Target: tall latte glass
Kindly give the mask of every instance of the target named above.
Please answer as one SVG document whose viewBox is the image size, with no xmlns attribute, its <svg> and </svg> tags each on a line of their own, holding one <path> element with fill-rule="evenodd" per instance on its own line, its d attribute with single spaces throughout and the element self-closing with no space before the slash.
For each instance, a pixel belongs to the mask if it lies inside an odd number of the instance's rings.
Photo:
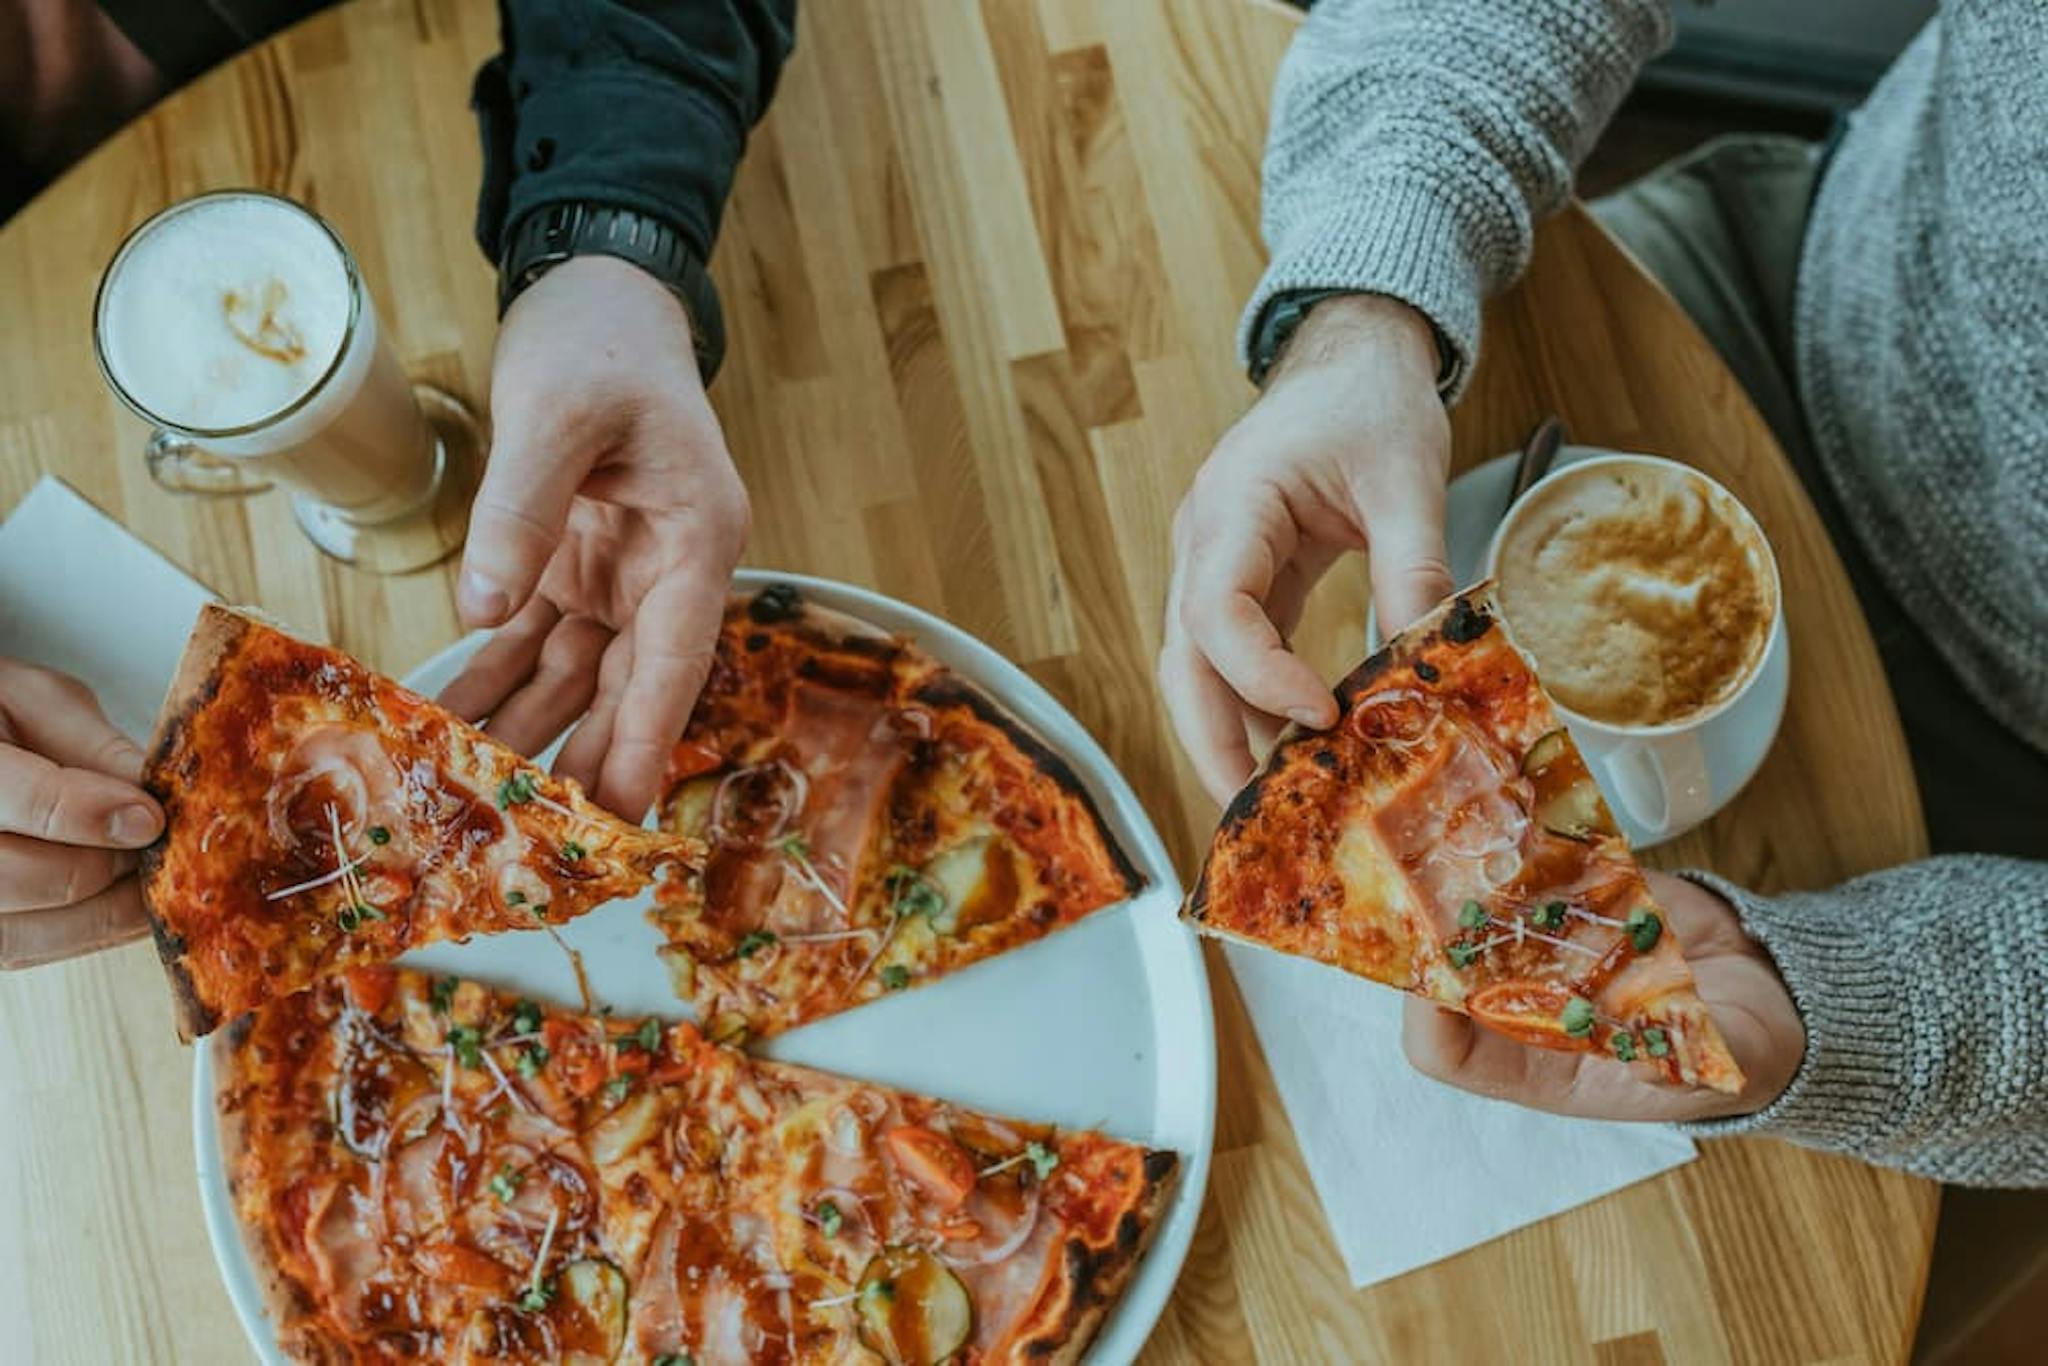
<svg viewBox="0 0 2048 1366">
<path fill-rule="evenodd" d="M 462 543 L 479 445 L 474 423 L 459 401 L 430 386 L 408 384 L 351 254 L 328 224 L 302 205 L 264 192 L 239 190 L 203 195 L 169 207 L 134 229 L 104 274 L 95 304 L 94 341 L 101 370 L 118 398 L 153 427 L 144 450 L 152 478 L 170 492 L 198 495 L 244 495 L 277 485 L 290 493 L 299 524 L 319 548 L 338 559 L 387 574 L 420 568 L 444 558 Z"/>
</svg>

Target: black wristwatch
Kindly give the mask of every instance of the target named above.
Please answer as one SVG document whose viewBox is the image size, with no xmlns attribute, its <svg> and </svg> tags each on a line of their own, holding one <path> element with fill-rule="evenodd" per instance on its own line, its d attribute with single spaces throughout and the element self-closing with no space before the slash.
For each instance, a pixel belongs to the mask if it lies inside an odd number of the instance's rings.
<svg viewBox="0 0 2048 1366">
<path fill-rule="evenodd" d="M 1357 292 L 1343 289 L 1306 289 L 1281 293 L 1268 302 L 1260 318 L 1250 346 L 1248 377 L 1255 386 L 1262 386 L 1282 351 L 1316 305 L 1330 298 Z"/>
<path fill-rule="evenodd" d="M 519 294 L 555 266 L 576 256 L 608 255 L 645 269 L 678 297 L 690 319 L 693 343 L 703 380 L 708 384 L 722 361 L 725 338 L 721 308 L 710 275 L 681 233 L 659 218 L 625 208 L 594 202 L 569 202 L 542 206 L 523 216 L 508 233 L 500 265 L 498 291 L 501 316 Z"/>
<path fill-rule="evenodd" d="M 1265 306 L 1250 343 L 1248 377 L 1254 385 L 1262 387 L 1285 347 L 1299 329 L 1313 308 L 1329 299 L 1363 292 L 1355 289 L 1323 288 L 1288 291 L 1274 296 Z M 1440 361 L 1437 390 L 1447 396 L 1457 378 L 1454 350 L 1432 322 L 1431 328 Z"/>
</svg>

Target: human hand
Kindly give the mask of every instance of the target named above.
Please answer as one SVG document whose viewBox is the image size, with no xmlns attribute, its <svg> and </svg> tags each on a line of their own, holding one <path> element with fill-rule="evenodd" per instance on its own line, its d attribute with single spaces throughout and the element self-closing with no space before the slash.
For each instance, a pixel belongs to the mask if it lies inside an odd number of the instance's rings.
<svg viewBox="0 0 2048 1366">
<path fill-rule="evenodd" d="M 156 839 L 164 823 L 160 807 L 138 786 L 144 761 L 142 750 L 112 726 L 85 685 L 63 674 L 0 658 L 0 969 L 30 967 L 120 944 L 148 932 L 135 871 L 136 852 Z"/>
<path fill-rule="evenodd" d="M 602 804 L 636 821 L 650 804 L 710 666 L 730 579 L 749 530 L 749 503 L 700 380 L 686 314 L 656 279 L 624 261 L 596 256 L 575 258 L 553 269 L 514 301 L 501 330 L 492 376 L 493 449 L 473 511 L 457 604 L 466 624 L 503 627 L 440 696 L 443 704 L 523 752 L 539 750 L 581 714 L 554 768 L 576 779 Z"/>
<path fill-rule="evenodd" d="M 1409 306 L 1381 295 L 1335 297 L 1317 306 L 1298 330 L 1255 406 L 1219 441 L 1175 515 L 1173 571 L 1158 676 L 1169 713 L 1205 787 L 1218 802 L 1227 801 L 1252 774 L 1252 740 L 1266 741 L 1284 718 L 1320 728 L 1334 723 L 1338 712 L 1331 688 L 1290 649 L 1287 641 L 1310 590 L 1342 552 L 1365 549 L 1381 628 L 1388 635 L 1425 613 L 1452 589 L 1443 542 L 1444 493 L 1449 457 L 1449 422 L 1436 388 L 1438 357 L 1431 326 Z"/>
<path fill-rule="evenodd" d="M 1423 1073 L 1458 1088 L 1542 1110 L 1590 1118 L 1674 1122 L 1755 1112 L 1774 1100 L 1791 1081 L 1804 1056 L 1806 1038 L 1802 1018 L 1767 952 L 1744 933 L 1733 909 L 1715 893 L 1686 880 L 1651 871 L 1650 888 L 1683 947 L 1698 990 L 1747 1080 L 1739 1095 L 1653 1083 L 1605 1053 L 1563 1052 L 1522 1044 L 1475 1024 L 1470 1018 L 1412 997 L 1404 1004 L 1403 1047 L 1411 1063 Z"/>
</svg>

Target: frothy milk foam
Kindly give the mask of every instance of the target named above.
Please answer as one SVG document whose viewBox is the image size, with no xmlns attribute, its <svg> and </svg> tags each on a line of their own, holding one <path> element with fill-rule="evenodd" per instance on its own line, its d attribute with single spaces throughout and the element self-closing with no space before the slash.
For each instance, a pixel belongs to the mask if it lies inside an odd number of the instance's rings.
<svg viewBox="0 0 2048 1366">
<path fill-rule="evenodd" d="M 1597 720 L 1631 726 L 1668 724 L 1701 712 L 1733 694 L 1761 662 L 1776 614 L 1775 572 L 1767 548 L 1744 510 L 1711 482 L 1679 467 L 1622 460 L 1561 472 L 1519 506 L 1500 543 L 1497 562 L 1501 608 L 1517 640 L 1534 658 L 1547 689 L 1568 708 Z"/>
<path fill-rule="evenodd" d="M 108 368 L 134 401 L 172 426 L 217 431 L 257 423 L 289 407 L 327 374 L 348 334 L 352 290 L 342 255 L 318 222 L 288 205 L 260 198 L 228 198 L 198 203 L 162 218 L 129 247 L 107 285 L 99 321 Z"/>
</svg>

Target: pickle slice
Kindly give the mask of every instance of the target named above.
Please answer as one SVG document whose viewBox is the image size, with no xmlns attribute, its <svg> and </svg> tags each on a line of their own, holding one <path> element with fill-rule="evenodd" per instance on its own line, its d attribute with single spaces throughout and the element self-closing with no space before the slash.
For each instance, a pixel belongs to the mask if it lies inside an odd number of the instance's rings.
<svg viewBox="0 0 2048 1366">
<path fill-rule="evenodd" d="M 972 1332 L 972 1301 L 964 1284 L 928 1250 L 909 1246 L 892 1246 L 871 1259 L 861 1276 L 854 1299 L 862 1342 L 897 1366 L 935 1366 L 963 1348 Z"/>
<path fill-rule="evenodd" d="M 562 1350 L 562 1360 L 575 1366 L 607 1366 L 619 1356 L 627 1334 L 629 1297 L 627 1281 L 622 1271 L 608 1260 L 591 1258 L 570 1262 L 559 1274 L 557 1300 L 551 1309 Z"/>
</svg>

